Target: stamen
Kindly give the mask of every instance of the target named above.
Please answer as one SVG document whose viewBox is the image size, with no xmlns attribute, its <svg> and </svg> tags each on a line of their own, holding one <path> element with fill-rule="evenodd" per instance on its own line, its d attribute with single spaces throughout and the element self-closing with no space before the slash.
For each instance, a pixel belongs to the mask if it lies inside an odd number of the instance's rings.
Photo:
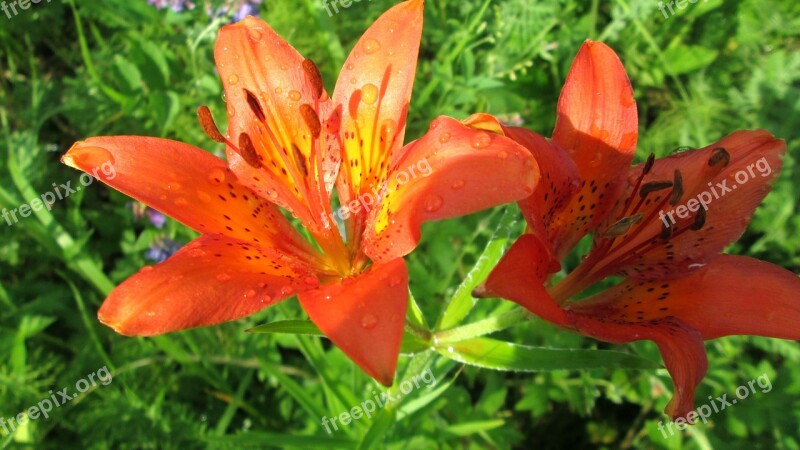
<svg viewBox="0 0 800 450">
<path fill-rule="evenodd" d="M 305 59 L 302 64 L 302 66 L 311 84 L 313 91 L 314 99 L 319 99 L 322 95 L 324 88 L 322 81 L 321 75 L 319 70 L 315 63 L 310 59 Z"/>
<path fill-rule="evenodd" d="M 648 158 L 646 162 L 643 170 L 643 174 L 645 174 L 649 173 L 653 166 L 655 161 L 655 154 L 651 153 Z"/>
<path fill-rule="evenodd" d="M 627 233 L 633 225 L 641 221 L 644 215 L 641 214 L 636 214 L 636 215 L 620 219 L 605 231 L 604 236 L 609 237 L 614 237 L 623 235 Z"/>
<path fill-rule="evenodd" d="M 300 105 L 300 112 L 305 122 L 312 134 L 315 139 L 319 137 L 321 130 L 321 126 L 319 118 L 313 107 L 307 104 Z"/>
<path fill-rule="evenodd" d="M 296 165 L 301 172 L 304 177 L 308 177 L 308 170 L 306 166 L 307 162 L 305 156 L 293 142 L 291 145 Z"/>
<path fill-rule="evenodd" d="M 652 181 L 654 182 L 649 182 L 642 185 L 639 194 L 641 198 L 644 198 L 652 192 L 654 192 L 672 187 L 674 182 L 668 181 Z"/>
<path fill-rule="evenodd" d="M 678 204 L 683 193 L 682 178 L 680 171 L 676 169 L 674 172 L 673 190 L 670 199 L 670 205 L 674 206 Z"/>
<path fill-rule="evenodd" d="M 690 227 L 691 229 L 696 231 L 701 229 L 704 225 L 706 220 L 706 208 L 701 206 L 694 218 L 694 222 Z"/>
<path fill-rule="evenodd" d="M 248 134 L 242 133 L 239 138 L 239 150 L 242 157 L 251 167 L 255 168 L 259 168 L 262 166 L 255 148 Z"/>
<path fill-rule="evenodd" d="M 708 165 L 713 167 L 717 166 L 721 163 L 723 167 L 727 166 L 730 161 L 730 155 L 725 148 L 719 147 L 712 150 L 712 155 L 708 161 Z"/>
<path fill-rule="evenodd" d="M 203 105 L 197 109 L 198 119 L 205 134 L 214 141 L 220 143 L 225 143 L 226 139 L 220 132 L 213 119 L 210 109 L 207 106 Z"/>
<path fill-rule="evenodd" d="M 246 100 L 250 108 L 259 120 L 260 121 L 266 123 L 266 118 L 264 112 L 257 98 L 250 90 L 244 89 Z"/>
</svg>

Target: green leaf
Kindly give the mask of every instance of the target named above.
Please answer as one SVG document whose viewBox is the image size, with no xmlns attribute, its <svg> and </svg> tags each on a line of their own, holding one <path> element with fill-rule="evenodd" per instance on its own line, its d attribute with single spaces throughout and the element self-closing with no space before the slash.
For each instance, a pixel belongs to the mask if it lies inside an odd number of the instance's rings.
<svg viewBox="0 0 800 450">
<path fill-rule="evenodd" d="M 467 364 L 490 369 L 509 371 L 523 371 L 528 372 L 554 370 L 580 370 L 613 368 L 636 369 L 655 369 L 661 367 L 657 363 L 631 354 L 615 351 L 575 349 L 556 349 L 526 346 L 488 338 L 476 338 L 455 343 L 446 348 L 436 349 L 440 354 L 457 361 Z"/>
<path fill-rule="evenodd" d="M 467 422 L 451 425 L 443 429 L 446 431 L 460 436 L 464 436 L 494 429 L 502 426 L 506 423 L 500 419 L 491 420 Z"/>
<path fill-rule="evenodd" d="M 324 336 L 317 326 L 310 321 L 306 320 L 282 320 L 256 326 L 256 327 L 246 330 L 247 333 L 266 334 L 278 333 L 297 334 L 317 336 Z"/>
</svg>

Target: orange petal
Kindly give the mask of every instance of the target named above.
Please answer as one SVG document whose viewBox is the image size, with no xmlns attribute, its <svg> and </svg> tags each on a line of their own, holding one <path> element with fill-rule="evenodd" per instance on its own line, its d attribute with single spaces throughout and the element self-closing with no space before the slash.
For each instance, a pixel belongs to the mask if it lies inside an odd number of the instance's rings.
<svg viewBox="0 0 800 450">
<path fill-rule="evenodd" d="M 431 124 L 431 130 L 424 136 L 401 150 L 403 156 L 390 167 L 385 193 L 379 207 L 372 209 L 364 240 L 364 252 L 375 261 L 388 261 L 407 254 L 415 247 L 420 237 L 420 227 L 423 222 L 455 217 L 524 198 L 531 194 L 539 179 L 538 168 L 530 153 L 511 139 L 480 129 L 473 129 L 452 118 L 440 117 Z"/>
<path fill-rule="evenodd" d="M 228 158 L 231 167 L 244 183 L 263 196 L 292 212 L 312 230 L 322 227 L 329 208 L 329 194 L 335 180 L 341 154 L 337 146 L 323 144 L 326 134 L 337 131 L 335 122 L 325 122 L 331 111 L 331 104 L 315 65 L 304 58 L 263 21 L 254 17 L 248 17 L 242 21 L 221 28 L 215 47 L 215 59 L 225 90 L 228 108 Z M 252 146 L 242 145 L 242 135 L 248 136 Z"/>
<path fill-rule="evenodd" d="M 551 268 L 557 271 L 560 267 L 552 240 L 558 232 L 553 225 L 554 218 L 560 213 L 580 186 L 580 178 L 576 165 L 565 151 L 553 142 L 532 131 L 517 127 L 503 127 L 504 134 L 522 145 L 531 152 L 539 167 L 541 174 L 541 180 L 532 195 L 520 201 L 519 206 L 528 224 L 530 233 L 540 237 L 551 256 Z"/>
<path fill-rule="evenodd" d="M 555 324 L 565 326 L 569 325 L 567 317 L 564 312 L 549 295 L 544 287 L 543 282 L 550 270 L 549 266 L 551 262 L 549 253 L 545 246 L 538 237 L 530 234 L 524 234 L 516 241 L 494 269 L 484 284 L 482 289 L 483 293 L 513 301 L 519 304 L 538 316 Z"/>
<path fill-rule="evenodd" d="M 791 272 L 769 263 L 747 257 L 723 255 L 716 258 L 711 263 L 687 276 L 672 280 L 648 281 L 629 279 L 591 299 L 576 303 L 572 308 L 582 314 L 617 318 L 627 322 L 662 320 L 673 316 L 690 326 L 700 331 L 706 340 L 729 335 L 755 335 L 800 340 L 800 302 L 797 297 L 800 287 L 800 278 Z"/>
<path fill-rule="evenodd" d="M 300 293 L 298 297 L 309 318 L 346 354 L 366 373 L 388 387 L 393 381 L 403 333 L 408 296 L 408 278 L 406 265 L 401 257 L 385 264 L 373 265 L 365 272 L 340 282 L 327 284 L 315 290 Z"/>
<path fill-rule="evenodd" d="M 553 222 L 557 230 L 556 245 L 560 259 L 568 253 L 577 241 L 597 224 L 613 205 L 619 192 L 619 184 L 624 178 L 635 151 L 638 134 L 637 110 L 630 81 L 617 55 L 604 43 L 587 41 L 581 48 L 568 75 L 558 103 L 558 116 L 552 140 L 568 152 L 577 165 L 582 181 L 580 189 Z"/>
<path fill-rule="evenodd" d="M 416 71 L 423 21 L 423 0 L 411 0 L 396 5 L 382 15 L 370 26 L 356 44 L 346 61 L 338 79 L 333 96 L 334 103 L 341 112 L 341 131 L 340 138 L 344 148 L 344 161 L 338 181 L 338 191 L 344 204 L 382 184 L 387 174 L 387 168 L 403 144 L 407 112 Z"/>
<path fill-rule="evenodd" d="M 659 180 L 673 181 L 677 169 L 681 174 L 683 195 L 671 205 L 672 188 L 649 193 L 644 199 L 632 190 L 642 171 L 641 165 L 632 168 L 623 197 L 607 220 L 600 227 L 601 231 L 623 216 L 641 215 L 643 219 L 620 237 L 614 250 L 600 264 L 609 264 L 607 273 L 622 273 L 644 279 L 672 278 L 683 275 L 707 263 L 743 233 L 756 208 L 767 194 L 780 171 L 786 144 L 765 131 L 738 131 L 705 148 L 676 154 L 655 161 L 650 172 L 642 179 L 642 185 Z M 623 208 L 628 197 L 633 197 L 632 207 Z M 701 199 L 706 206 L 704 218 L 698 216 L 702 208 Z M 716 158 L 715 166 L 708 163 Z"/>
<path fill-rule="evenodd" d="M 580 333 L 611 343 L 626 343 L 641 340 L 651 340 L 656 343 L 669 373 L 673 380 L 674 388 L 673 398 L 667 406 L 665 411 L 672 419 L 683 418 L 689 421 L 688 415 L 694 408 L 694 396 L 696 388 L 707 372 L 708 362 L 702 338 L 698 331 L 674 318 L 629 323 L 614 316 L 607 316 L 600 318 L 573 313 L 569 315 Z"/>
<path fill-rule="evenodd" d="M 117 287 L 104 302 L 98 313 L 99 320 L 121 334 L 132 336 L 149 336 L 201 326 L 206 326 L 245 317 L 288 297 L 299 290 L 313 288 L 320 284 L 309 267 L 295 259 L 270 249 L 218 235 L 204 235 L 184 247 L 165 262 L 153 267 L 146 267 Z"/>
<path fill-rule="evenodd" d="M 241 240 L 275 248 L 309 258 L 314 252 L 275 206 L 261 198 L 240 183 L 223 161 L 200 149 L 177 141 L 146 137 L 120 136 L 116 137 L 97 137 L 78 142 L 63 156 L 62 161 L 68 165 L 94 175 L 102 182 L 156 209 L 201 233 L 217 233 Z"/>
</svg>

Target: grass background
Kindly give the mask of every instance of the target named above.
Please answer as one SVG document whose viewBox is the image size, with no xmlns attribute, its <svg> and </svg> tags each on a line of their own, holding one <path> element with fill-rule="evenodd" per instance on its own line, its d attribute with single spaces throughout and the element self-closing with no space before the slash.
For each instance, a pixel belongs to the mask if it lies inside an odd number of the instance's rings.
<svg viewBox="0 0 800 450">
<path fill-rule="evenodd" d="M 774 387 L 714 416 L 711 421 L 664 440 L 656 427 L 672 387 L 664 370 L 612 369 L 582 371 L 500 372 L 460 365 L 433 352 L 401 358 L 401 373 L 432 366 L 438 388 L 414 390 L 396 409 L 373 420 L 362 419 L 329 437 L 319 422 L 369 398 L 376 387 L 326 340 L 308 336 L 244 334 L 243 330 L 263 322 L 304 317 L 295 299 L 239 322 L 149 339 L 125 339 L 98 323 L 94 315 L 107 291 L 147 263 L 146 250 L 161 238 L 187 242 L 194 234 L 170 220 L 162 230 L 134 217 L 127 198 L 97 183 L 14 226 L 0 225 L 0 417 L 9 418 L 106 365 L 115 378 L 11 434 L 0 431 L 1 448 L 345 448 L 438 449 L 461 448 L 800 448 L 800 347 L 796 342 L 734 336 L 707 343 L 711 368 L 696 397 L 699 406 L 710 396 L 733 395 L 736 387 L 766 373 Z M 419 137 L 440 113 L 462 118 L 484 110 L 548 135 L 554 123 L 556 98 L 573 57 L 584 39 L 604 40 L 618 52 L 628 70 L 639 103 L 641 160 L 652 151 L 662 157 L 678 146 L 704 146 L 736 129 L 766 128 L 789 143 L 783 173 L 741 240 L 728 252 L 754 256 L 798 272 L 800 268 L 798 137 L 800 109 L 800 4 L 791 0 L 702 1 L 665 18 L 654 1 L 427 0 L 420 61 L 409 120 L 408 139 Z M 10 19 L 0 14 L 0 207 L 13 209 L 51 189 L 52 183 L 78 182 L 79 174 L 59 164 L 59 157 L 74 141 L 93 135 L 133 134 L 171 137 L 220 153 L 221 149 L 203 136 L 193 111 L 204 103 L 224 122 L 224 104 L 211 57 L 216 29 L 200 0 L 196 9 L 180 13 L 152 8 L 143 0 L 56 0 L 36 5 Z M 504 207 L 424 227 L 423 244 L 409 257 L 411 288 L 428 321 L 434 321 L 489 242 L 503 241 L 496 230 L 520 230 Z M 367 26 L 394 1 L 360 1 L 330 18 L 317 0 L 267 0 L 259 14 L 301 52 L 319 63 L 329 91 L 349 49 Z M 501 339 L 556 348 L 611 348 L 533 320 L 496 334 Z M 468 315 L 469 322 L 509 310 L 506 302 L 485 299 Z M 639 343 L 618 348 L 658 362 L 655 344 Z"/>
</svg>

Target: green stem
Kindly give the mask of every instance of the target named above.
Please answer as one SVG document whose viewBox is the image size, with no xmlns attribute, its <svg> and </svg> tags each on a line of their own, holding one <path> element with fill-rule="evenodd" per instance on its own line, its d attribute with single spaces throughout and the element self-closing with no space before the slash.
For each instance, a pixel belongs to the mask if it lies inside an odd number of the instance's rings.
<svg viewBox="0 0 800 450">
<path fill-rule="evenodd" d="M 465 325 L 439 332 L 434 335 L 434 341 L 437 346 L 458 342 L 494 333 L 508 328 L 517 324 L 525 322 L 531 319 L 533 315 L 523 308 L 516 308 L 505 313 Z"/>
</svg>

